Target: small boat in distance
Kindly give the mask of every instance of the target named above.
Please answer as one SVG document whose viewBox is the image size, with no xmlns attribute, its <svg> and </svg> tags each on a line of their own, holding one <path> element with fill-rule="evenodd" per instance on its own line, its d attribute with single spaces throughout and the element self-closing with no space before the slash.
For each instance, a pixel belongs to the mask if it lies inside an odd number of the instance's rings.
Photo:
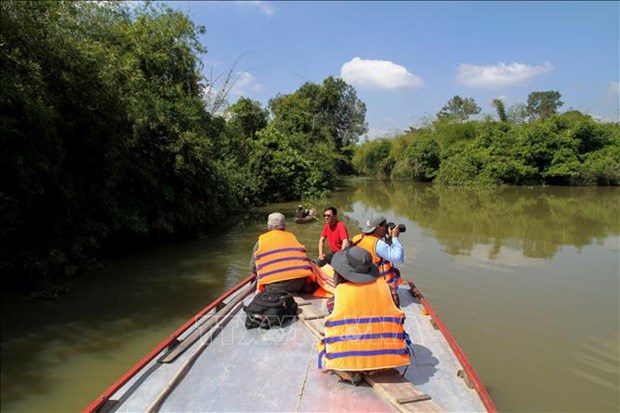
<svg viewBox="0 0 620 413">
<path fill-rule="evenodd" d="M 400 307 L 406 314 L 405 329 L 410 335 L 413 353 L 410 366 L 402 371 L 392 369 L 364 376 L 365 382 L 358 386 L 342 380 L 342 376 L 317 368 L 318 353 L 317 342 L 324 330 L 324 318 L 327 314 L 325 298 L 309 294 L 296 295 L 299 318 L 281 328 L 247 330 L 245 326 L 246 313 L 240 309 L 250 302 L 256 291 L 255 277 L 250 276 L 221 296 L 189 320 L 130 369 L 83 411 L 88 413 L 123 412 L 235 411 L 240 412 L 290 411 L 427 412 L 455 411 L 462 412 L 497 412 L 496 407 L 466 357 L 445 325 L 411 280 L 399 286 Z M 325 277 L 325 273 L 314 265 L 315 275 Z"/>
<path fill-rule="evenodd" d="M 302 217 L 296 218 L 294 218 L 294 222 L 298 224 L 304 224 L 311 223 L 317 221 L 317 219 L 316 217 L 312 215 L 308 215 L 308 216 L 301 218 Z"/>
<path fill-rule="evenodd" d="M 311 223 L 320 220 L 316 216 L 317 212 L 315 208 L 304 209 L 300 204 L 295 212 L 294 222 L 298 224 L 302 224 Z"/>
</svg>

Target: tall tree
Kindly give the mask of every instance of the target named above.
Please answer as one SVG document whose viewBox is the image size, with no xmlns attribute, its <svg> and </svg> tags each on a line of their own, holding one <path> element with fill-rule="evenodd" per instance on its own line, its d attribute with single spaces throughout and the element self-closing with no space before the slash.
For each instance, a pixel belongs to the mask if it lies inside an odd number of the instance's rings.
<svg viewBox="0 0 620 413">
<path fill-rule="evenodd" d="M 504 103 L 501 99 L 495 98 L 497 99 L 493 99 L 492 104 L 495 108 L 497 112 L 497 114 L 501 122 L 506 122 L 507 120 L 507 116 Z"/>
<path fill-rule="evenodd" d="M 343 147 L 357 142 L 359 136 L 367 132 L 368 128 L 365 121 L 366 105 L 357 97 L 355 89 L 341 79 L 330 76 L 324 80 L 323 85 L 307 82 L 291 95 L 280 95 L 270 100 L 269 107 L 279 128 L 289 132 L 307 133 L 311 140 L 331 139 L 338 150 Z"/>
<path fill-rule="evenodd" d="M 528 115 L 533 119 L 545 119 L 556 113 L 559 107 L 563 106 L 563 102 L 560 100 L 561 94 L 557 91 L 536 91 L 528 94 L 527 107 Z"/>
<path fill-rule="evenodd" d="M 473 98 L 462 98 L 456 95 L 448 101 L 437 114 L 437 119 L 443 119 L 454 120 L 460 122 L 467 120 L 472 115 L 480 113 L 481 109 L 476 103 Z"/>
<path fill-rule="evenodd" d="M 243 97 L 228 108 L 226 112 L 229 117 L 229 122 L 238 126 L 245 138 L 252 139 L 252 140 L 256 138 L 256 133 L 267 125 L 268 114 L 267 110 L 263 109 L 259 102 Z"/>
<path fill-rule="evenodd" d="M 359 137 L 368 131 L 368 127 L 365 121 L 366 107 L 364 103 L 358 98 L 354 87 L 346 83 L 344 80 L 330 76 L 324 80 L 320 96 L 319 107 L 321 119 L 327 126 L 331 133 L 337 148 L 357 143 Z"/>
</svg>

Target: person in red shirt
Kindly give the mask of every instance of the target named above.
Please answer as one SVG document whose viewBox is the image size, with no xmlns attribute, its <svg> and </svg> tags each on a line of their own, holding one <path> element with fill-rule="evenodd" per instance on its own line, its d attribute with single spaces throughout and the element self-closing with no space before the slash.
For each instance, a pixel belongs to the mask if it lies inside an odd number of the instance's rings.
<svg viewBox="0 0 620 413">
<path fill-rule="evenodd" d="M 319 251 L 317 265 L 322 266 L 331 262 L 332 256 L 337 252 L 347 247 L 349 240 L 348 232 L 345 224 L 337 219 L 337 209 L 334 207 L 329 207 L 324 210 L 324 217 L 325 225 L 321 234 L 318 246 L 318 251 Z M 330 251 L 326 254 L 324 250 L 324 241 L 327 240 Z"/>
</svg>

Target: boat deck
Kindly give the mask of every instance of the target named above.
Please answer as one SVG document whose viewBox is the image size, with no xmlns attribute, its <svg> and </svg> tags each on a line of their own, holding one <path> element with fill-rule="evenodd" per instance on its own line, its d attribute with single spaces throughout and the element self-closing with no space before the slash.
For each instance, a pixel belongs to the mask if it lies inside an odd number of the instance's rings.
<svg viewBox="0 0 620 413">
<path fill-rule="evenodd" d="M 366 383 L 356 386 L 340 380 L 335 374 L 317 369 L 317 338 L 305 322 L 320 330 L 324 319 L 311 317 L 307 320 L 296 320 L 283 328 L 247 330 L 244 325 L 245 313 L 236 306 L 231 313 L 224 328 L 206 345 L 207 336 L 200 333 L 201 323 L 180 338 L 201 334 L 200 338 L 170 363 L 163 363 L 153 360 L 145 368 L 143 374 L 139 374 L 117 391 L 115 396 L 104 405 L 103 411 L 124 412 L 147 411 L 178 412 L 217 412 L 314 411 L 326 412 L 335 411 L 427 411 L 422 402 L 391 403 L 381 394 Z M 475 390 L 470 388 L 458 374 L 463 368 L 440 331 L 434 327 L 419 300 L 403 285 L 399 290 L 401 305 L 407 316 L 405 327 L 413 343 L 414 356 L 404 378 L 409 381 L 421 392 L 430 396 L 433 403 L 448 411 L 482 412 L 486 410 Z M 300 318 L 306 318 L 308 314 L 325 314 L 325 300 L 304 297 L 300 306 Z M 246 306 L 251 300 L 251 294 L 244 299 Z"/>
</svg>

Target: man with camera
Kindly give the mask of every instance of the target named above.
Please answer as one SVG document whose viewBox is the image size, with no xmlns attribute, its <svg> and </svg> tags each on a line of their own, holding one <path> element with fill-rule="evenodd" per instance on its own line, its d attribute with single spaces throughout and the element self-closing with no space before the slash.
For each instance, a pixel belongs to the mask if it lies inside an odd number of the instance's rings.
<svg viewBox="0 0 620 413">
<path fill-rule="evenodd" d="M 361 233 L 353 237 L 352 241 L 352 245 L 361 247 L 365 249 L 372 255 L 374 263 L 379 267 L 380 273 L 383 276 L 390 286 L 394 300 L 398 303 L 397 289 L 401 282 L 400 273 L 398 269 L 394 268 L 392 263 L 404 263 L 404 250 L 398 238 L 401 232 L 406 232 L 406 227 L 402 224 L 396 225 L 390 221 L 389 223 L 383 215 L 373 214 L 370 219 L 366 222 L 366 226 Z"/>
</svg>

